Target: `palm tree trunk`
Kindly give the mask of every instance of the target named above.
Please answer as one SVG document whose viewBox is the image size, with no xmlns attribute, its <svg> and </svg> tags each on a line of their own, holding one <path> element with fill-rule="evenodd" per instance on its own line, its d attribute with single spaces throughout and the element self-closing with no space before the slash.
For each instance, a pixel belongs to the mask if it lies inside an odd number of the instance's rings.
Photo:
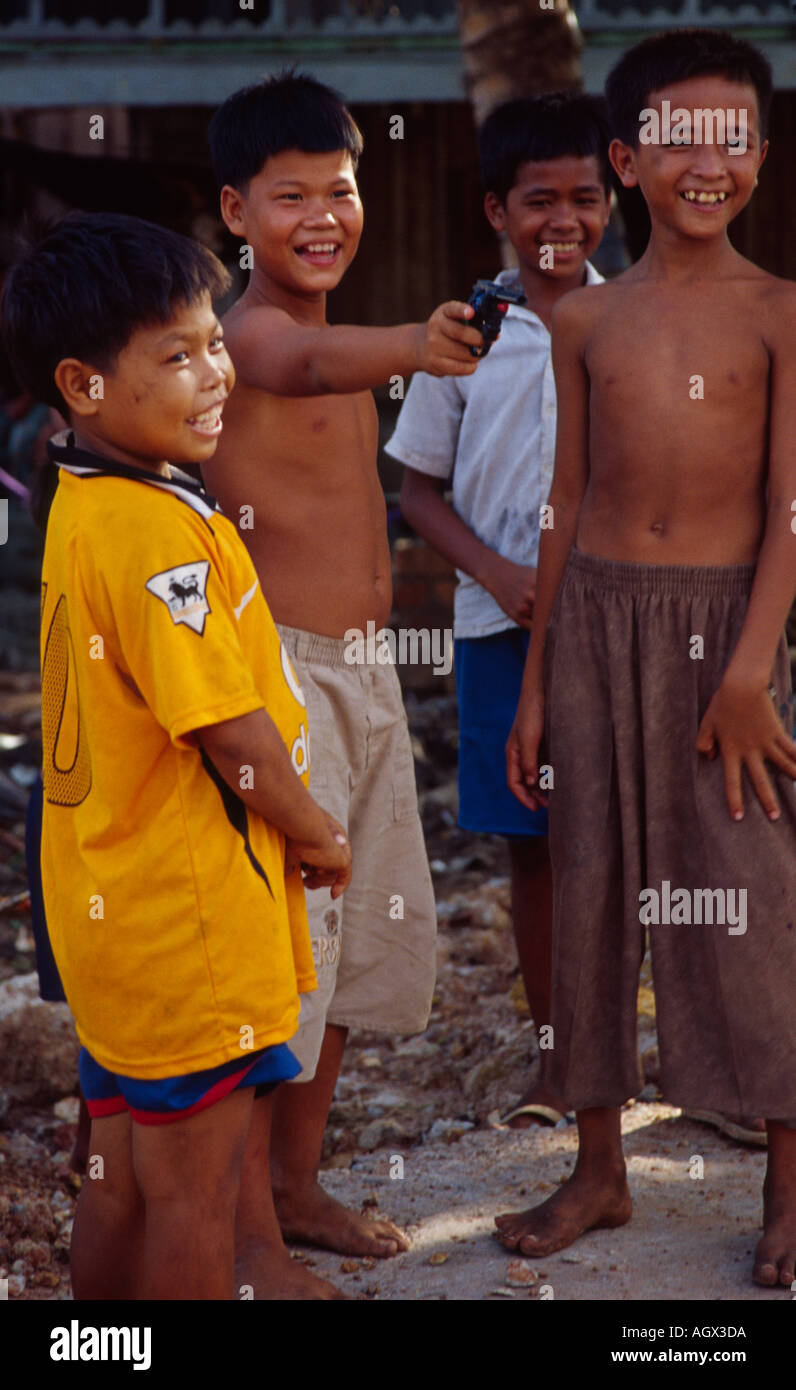
<svg viewBox="0 0 796 1390">
<path fill-rule="evenodd" d="M 480 125 L 491 110 L 507 100 L 552 91 L 578 91 L 583 87 L 580 60 L 582 40 L 575 16 L 566 0 L 543 0 L 551 7 L 545 8 L 542 0 L 458 0 L 460 34 L 465 66 L 467 92 L 473 106 L 476 125 Z"/>
</svg>

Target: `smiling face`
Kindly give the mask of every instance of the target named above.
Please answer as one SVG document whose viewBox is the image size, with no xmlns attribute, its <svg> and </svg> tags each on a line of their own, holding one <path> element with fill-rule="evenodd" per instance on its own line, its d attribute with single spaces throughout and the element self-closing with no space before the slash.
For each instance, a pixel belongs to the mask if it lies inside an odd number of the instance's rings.
<svg viewBox="0 0 796 1390">
<path fill-rule="evenodd" d="M 250 181 L 246 195 L 226 185 L 221 194 L 221 212 L 229 229 L 252 247 L 257 277 L 267 292 L 312 299 L 335 288 L 356 253 L 363 227 L 363 212 L 351 159 L 347 151 L 313 154 L 290 149 L 268 158 L 262 170 Z"/>
<path fill-rule="evenodd" d="M 221 413 L 236 376 L 208 293 L 194 304 L 176 307 L 171 323 L 144 326 L 136 330 L 111 369 L 102 372 L 102 399 L 95 399 L 97 368 L 73 359 L 63 359 L 56 368 L 55 379 L 68 407 L 78 446 L 123 462 L 164 472 L 166 462 L 197 465 L 213 455 L 222 428 Z"/>
<path fill-rule="evenodd" d="M 521 269 L 555 279 L 566 279 L 580 276 L 585 262 L 599 245 L 610 214 L 609 201 L 603 186 L 597 156 L 568 155 L 547 161 L 529 161 L 519 166 L 514 183 L 503 206 L 495 194 L 487 194 L 485 202 L 487 217 L 496 231 L 505 232 L 516 251 Z M 551 245 L 553 249 L 553 267 L 541 269 L 542 247 Z"/>
<path fill-rule="evenodd" d="M 610 157 L 625 187 L 638 185 L 647 203 L 654 226 L 666 227 L 681 236 L 706 240 L 721 234 L 751 198 L 758 172 L 767 151 L 767 142 L 761 143 L 755 87 L 712 75 L 692 78 L 648 95 L 647 108 L 657 113 L 661 142 L 628 146 L 617 140 L 611 144 Z M 692 138 L 682 140 L 674 115 L 678 109 L 689 113 Z M 722 122 L 696 117 L 696 112 L 724 112 L 725 141 L 718 143 Z M 664 100 L 669 103 L 671 129 L 668 138 L 664 127 Z M 737 147 L 737 136 L 746 121 L 745 149 Z M 702 126 L 702 140 L 695 138 Z"/>
</svg>

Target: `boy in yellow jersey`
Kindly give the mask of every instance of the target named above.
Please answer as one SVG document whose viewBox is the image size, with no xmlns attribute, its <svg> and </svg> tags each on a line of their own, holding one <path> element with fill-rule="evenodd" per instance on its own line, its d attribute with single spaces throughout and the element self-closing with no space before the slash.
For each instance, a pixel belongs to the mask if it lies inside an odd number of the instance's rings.
<svg viewBox="0 0 796 1390">
<path fill-rule="evenodd" d="M 235 1297 L 235 1222 L 254 1104 L 267 1109 L 273 1089 L 300 1069 L 287 1044 L 297 1027 L 300 993 L 316 987 L 301 880 L 340 895 L 350 879 L 350 854 L 343 831 L 308 795 L 309 735 L 303 694 L 276 631 L 246 549 L 210 497 L 171 463 L 197 465 L 213 453 L 234 374 L 211 301 L 227 285 L 224 269 L 204 247 L 133 217 L 70 214 L 11 270 L 3 300 L 5 338 L 22 382 L 68 417 L 72 428 L 50 443 L 60 480 L 48 523 L 42 583 L 43 890 L 54 952 L 81 1043 L 80 1080 L 92 1117 L 91 1178 L 82 1189 L 73 1226 L 72 1273 L 76 1298 L 214 1299 Z M 251 1229 L 250 1203 L 257 1200 L 261 1238 L 254 1272 L 243 1257 L 238 1273 L 263 1298 L 330 1297 L 336 1291 L 291 1262 L 282 1244 L 258 1154 L 257 1190 L 240 1196 Z"/>
</svg>

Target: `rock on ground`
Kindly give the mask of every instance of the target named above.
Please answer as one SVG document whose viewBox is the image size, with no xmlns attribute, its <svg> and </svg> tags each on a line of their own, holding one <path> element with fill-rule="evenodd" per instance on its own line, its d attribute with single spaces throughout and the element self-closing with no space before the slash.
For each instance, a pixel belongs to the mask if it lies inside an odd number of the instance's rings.
<svg viewBox="0 0 796 1390">
<path fill-rule="evenodd" d="M 20 1102 L 47 1102 L 73 1092 L 76 1084 L 79 1047 L 70 1012 L 65 1004 L 46 1003 L 39 998 L 37 974 L 33 973 L 7 979 L 0 984 L 0 1088 L 9 1100 Z"/>
</svg>

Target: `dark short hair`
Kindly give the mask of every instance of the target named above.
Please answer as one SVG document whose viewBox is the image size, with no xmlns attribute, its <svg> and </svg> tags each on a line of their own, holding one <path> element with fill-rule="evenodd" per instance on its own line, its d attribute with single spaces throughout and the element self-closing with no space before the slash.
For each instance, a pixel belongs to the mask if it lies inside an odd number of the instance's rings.
<svg viewBox="0 0 796 1390">
<path fill-rule="evenodd" d="M 560 92 L 513 100 L 495 109 L 483 122 L 478 137 L 482 177 L 485 191 L 494 193 L 503 205 L 515 182 L 519 166 L 530 161 L 545 161 L 570 156 L 596 156 L 606 194 L 610 192 L 612 178 L 607 149 L 611 138 L 606 105 L 601 97 Z"/>
<path fill-rule="evenodd" d="M 771 66 L 761 52 L 749 42 L 735 37 L 729 31 L 695 27 L 669 30 L 649 37 L 627 51 L 611 70 L 606 83 L 606 94 L 614 134 L 628 146 L 638 147 L 641 112 L 648 107 L 651 95 L 672 84 L 703 76 L 723 76 L 733 81 L 752 85 L 756 90 L 761 140 L 765 138 L 773 88 Z"/>
<path fill-rule="evenodd" d="M 3 335 L 10 360 L 21 383 L 38 399 L 65 413 L 66 405 L 53 380 L 59 361 L 69 356 L 109 371 L 137 329 L 153 324 L 170 322 L 181 305 L 196 303 L 205 292 L 217 299 L 228 287 L 231 278 L 211 251 L 192 239 L 133 216 L 74 211 L 49 228 L 38 242 L 27 244 L 6 277 L 2 301 Z"/>
<path fill-rule="evenodd" d="M 208 134 L 212 163 L 219 187 L 229 185 L 246 194 L 250 180 L 260 172 L 269 157 L 293 149 L 312 154 L 348 151 L 355 170 L 363 147 L 362 135 L 339 94 L 310 76 L 291 69 L 235 92 L 217 109 L 210 123 Z"/>
</svg>

